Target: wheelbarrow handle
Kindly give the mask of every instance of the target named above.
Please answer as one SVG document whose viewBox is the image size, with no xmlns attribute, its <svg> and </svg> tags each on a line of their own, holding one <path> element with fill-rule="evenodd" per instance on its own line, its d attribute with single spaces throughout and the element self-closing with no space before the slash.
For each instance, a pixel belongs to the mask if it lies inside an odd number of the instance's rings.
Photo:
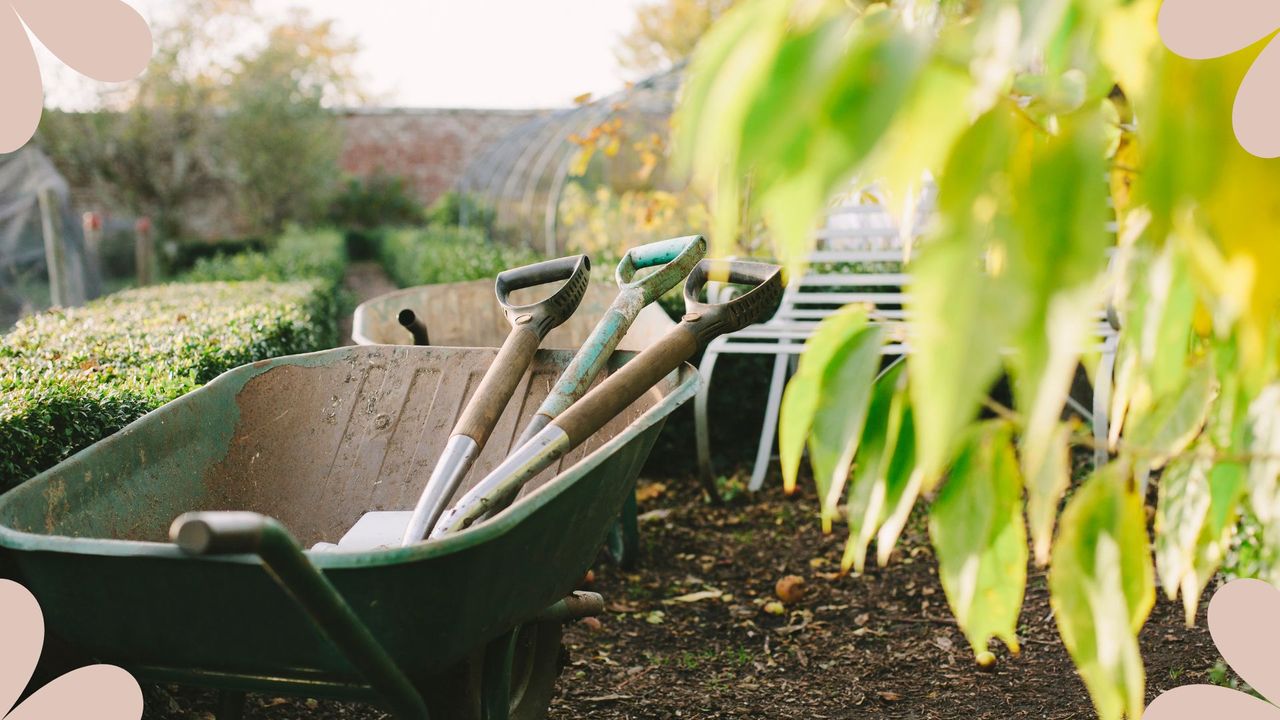
<svg viewBox="0 0 1280 720">
<path fill-rule="evenodd" d="M 537 335 L 539 340 L 545 338 L 546 334 L 569 318 L 577 308 L 586 292 L 590 271 L 590 259 L 586 254 L 549 260 L 504 271 L 498 274 L 495 284 L 495 293 L 512 325 L 531 328 Z M 509 297 L 511 292 L 558 281 L 567 281 L 554 294 L 538 302 L 519 306 L 512 304 Z"/>
<path fill-rule="evenodd" d="M 475 486 L 442 518 L 431 534 L 432 539 L 468 527 L 477 520 L 505 507 L 525 483 L 596 432 L 718 335 L 735 331 L 766 318 L 775 310 L 783 295 L 781 267 L 745 261 L 712 261 L 702 260 L 686 282 L 685 291 L 687 314 L 659 342 L 649 347 L 590 391 L 510 456 Z M 727 303 L 712 305 L 698 301 L 698 293 L 709 277 L 724 278 L 731 282 L 757 285 L 751 291 Z"/>
<path fill-rule="evenodd" d="M 706 255 L 707 243 L 703 236 L 697 235 L 671 239 L 648 244 L 628 250 L 616 268 L 616 280 L 621 290 L 639 289 L 642 293 L 642 303 L 646 305 L 658 299 L 688 276 L 695 266 Z M 634 280 L 637 270 L 665 264 L 663 268 L 639 280 Z"/>
<path fill-rule="evenodd" d="M 308 559 L 296 539 L 276 520 L 253 512 L 192 512 L 179 516 L 171 526 L 170 537 L 184 552 L 194 555 L 257 554 L 277 583 L 303 610 L 316 626 L 346 657 L 384 701 L 396 717 L 428 719 L 429 713 L 420 693 L 334 586 Z"/>
<path fill-rule="evenodd" d="M 400 310 L 397 316 L 397 322 L 411 334 L 414 341 L 414 345 L 421 346 L 430 346 L 428 329 L 424 322 L 412 309 L 405 308 Z"/>
</svg>

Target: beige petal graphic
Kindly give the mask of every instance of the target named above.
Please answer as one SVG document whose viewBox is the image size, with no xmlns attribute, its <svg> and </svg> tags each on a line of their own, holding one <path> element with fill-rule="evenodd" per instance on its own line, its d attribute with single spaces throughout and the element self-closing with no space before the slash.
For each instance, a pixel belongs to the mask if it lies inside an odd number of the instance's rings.
<svg viewBox="0 0 1280 720">
<path fill-rule="evenodd" d="M 1172 689 L 1162 694 L 1150 704 L 1142 716 L 1144 720 L 1210 720 L 1216 718 L 1235 720 L 1280 720 L 1280 709 L 1247 694 L 1224 687 L 1209 685 L 1191 685 Z"/>
<path fill-rule="evenodd" d="M 1159 11 L 1158 27 L 1163 42 L 1174 53 L 1189 59 L 1202 59 L 1218 57 L 1240 50 L 1274 33 L 1280 26 L 1280 3 L 1273 0 L 1165 0 Z"/>
<path fill-rule="evenodd" d="M 1232 669 L 1246 682 L 1265 697 L 1280 701 L 1280 625 L 1275 619 L 1280 616 L 1280 590 L 1260 580 L 1241 579 L 1230 582 L 1215 593 L 1208 610 L 1208 624 L 1214 643 Z M 1274 719 L 1280 720 L 1280 709 L 1276 709 Z"/>
<path fill-rule="evenodd" d="M 62 720 L 66 718 L 92 718 L 96 720 L 140 720 L 143 710 L 143 698 L 138 682 L 126 671 L 113 665 L 94 665 L 77 669 L 56 679 L 33 694 L 4 720 Z"/>
<path fill-rule="evenodd" d="M 0 642 L 0 718 L 12 708 L 30 679 L 38 661 L 43 643 L 44 629 L 43 618 L 37 601 L 27 589 L 17 583 L 0 579 Z M 0 49 L 6 47 L 0 42 Z"/>
<path fill-rule="evenodd" d="M 132 79 L 144 70 L 152 55 L 152 37 L 147 23 L 137 11 L 119 0 L 9 0 L 26 24 L 45 46 L 73 69 L 91 78 L 106 82 L 120 82 Z"/>
<path fill-rule="evenodd" d="M 1280 42 L 1272 41 L 1260 54 L 1242 81 L 1233 107 L 1233 123 L 1236 136 L 1243 148 L 1253 155 L 1264 158 L 1280 158 L 1280 93 L 1276 93 L 1280 86 Z"/>
<path fill-rule="evenodd" d="M 42 112 L 43 94 L 38 65 L 23 25 L 13 10 L 4 4 L 0 4 L 0 69 L 0 96 L 3 100 L 3 109 L 0 113 L 0 153 L 12 152 L 25 144 L 35 132 Z M 3 689 L 0 687 L 0 704 L 4 701 Z"/>
</svg>

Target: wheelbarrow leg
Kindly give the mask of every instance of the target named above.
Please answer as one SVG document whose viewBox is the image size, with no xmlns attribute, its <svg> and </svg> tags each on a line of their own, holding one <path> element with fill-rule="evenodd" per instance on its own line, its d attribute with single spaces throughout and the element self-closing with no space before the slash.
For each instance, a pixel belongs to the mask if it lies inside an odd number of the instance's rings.
<svg viewBox="0 0 1280 720">
<path fill-rule="evenodd" d="M 245 691 L 231 690 L 223 690 L 219 692 L 218 705 L 216 716 L 217 720 L 239 720 L 243 717 L 246 695 Z"/>
<path fill-rule="evenodd" d="M 511 695 L 511 675 L 518 629 L 512 629 L 489 643 L 484 656 L 481 685 L 481 720 L 508 720 L 510 711 Z"/>
<path fill-rule="evenodd" d="M 610 554 L 619 567 L 626 569 L 632 569 L 637 564 L 639 549 L 638 507 L 634 490 L 627 495 L 618 518 L 610 529 L 608 544 Z"/>
</svg>

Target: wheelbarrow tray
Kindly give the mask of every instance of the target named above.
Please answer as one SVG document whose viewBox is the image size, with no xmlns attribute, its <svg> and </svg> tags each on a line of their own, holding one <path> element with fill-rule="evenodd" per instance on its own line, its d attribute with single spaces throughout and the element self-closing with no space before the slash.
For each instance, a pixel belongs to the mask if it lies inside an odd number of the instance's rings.
<svg viewBox="0 0 1280 720">
<path fill-rule="evenodd" d="M 192 557 L 166 541 L 172 518 L 191 510 L 253 510 L 279 519 L 308 547 L 319 541 L 335 542 L 365 511 L 410 509 L 465 400 L 496 353 L 492 349 L 358 346 L 264 361 L 227 372 L 197 391 L 175 400 L 0 497 L 0 543 L 39 600 L 50 632 L 97 659 L 117 663 L 144 677 L 209 685 L 348 697 L 365 695 L 364 681 L 270 577 L 256 556 Z M 578 449 L 534 480 L 516 503 L 489 521 L 435 542 L 372 552 L 308 552 L 414 684 L 425 683 L 569 593 L 589 568 L 668 415 L 696 392 L 697 371 L 685 364 Z M 572 355 L 563 351 L 541 351 L 468 479 L 467 487 L 495 466 Z M 630 356 L 620 352 L 611 360 L 611 371 Z"/>
</svg>

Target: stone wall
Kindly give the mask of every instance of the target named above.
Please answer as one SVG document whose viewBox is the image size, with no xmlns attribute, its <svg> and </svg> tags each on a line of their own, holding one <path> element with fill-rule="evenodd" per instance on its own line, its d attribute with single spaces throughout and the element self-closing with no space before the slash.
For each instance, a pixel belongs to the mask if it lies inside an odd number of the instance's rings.
<svg viewBox="0 0 1280 720">
<path fill-rule="evenodd" d="M 389 109 L 350 110 L 342 113 L 345 137 L 341 161 L 343 172 L 363 178 L 379 171 L 404 177 L 424 204 L 429 204 L 452 187 L 461 176 L 469 161 L 484 147 L 516 127 L 540 114 L 537 110 L 443 109 Z"/>
</svg>

